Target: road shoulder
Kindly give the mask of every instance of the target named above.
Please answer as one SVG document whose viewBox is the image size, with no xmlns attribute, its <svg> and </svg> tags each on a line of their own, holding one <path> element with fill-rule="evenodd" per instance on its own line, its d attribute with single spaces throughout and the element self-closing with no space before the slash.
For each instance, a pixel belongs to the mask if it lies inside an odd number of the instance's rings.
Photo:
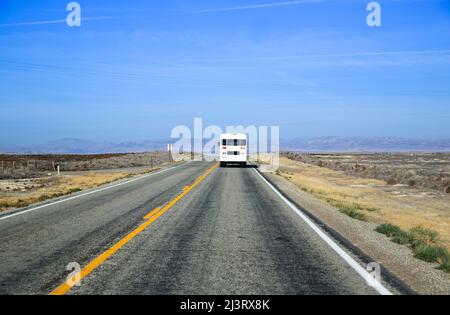
<svg viewBox="0 0 450 315">
<path fill-rule="evenodd" d="M 175 165 L 162 165 L 153 169 L 146 169 L 144 170 L 140 168 L 133 172 L 129 171 L 126 176 L 123 176 L 111 181 L 106 181 L 90 187 L 85 187 L 72 192 L 63 193 L 59 196 L 55 195 L 40 201 L 33 202 L 25 206 L 0 211 L 0 220 L 3 220 L 7 218 L 25 213 L 56 204 L 75 199 L 88 195 L 103 191 L 137 181 L 168 171 L 169 171 L 186 164 L 187 163 L 180 163 Z"/>
<path fill-rule="evenodd" d="M 373 223 L 355 220 L 341 213 L 326 203 L 303 191 L 283 177 L 268 173 L 263 174 L 272 183 L 287 197 L 317 220 L 324 224 L 329 230 L 333 231 L 344 239 L 340 241 L 352 249 L 357 249 L 359 256 L 369 257 L 373 260 L 381 264 L 385 269 L 389 270 L 391 281 L 401 283 L 394 283 L 397 287 L 403 283 L 406 287 L 400 288 L 403 293 L 411 293 L 411 289 L 420 294 L 450 294 L 450 283 L 447 275 L 439 270 L 434 269 L 432 265 L 425 263 L 414 258 L 412 252 L 406 247 L 393 243 L 386 237 L 374 231 L 377 225 Z"/>
</svg>

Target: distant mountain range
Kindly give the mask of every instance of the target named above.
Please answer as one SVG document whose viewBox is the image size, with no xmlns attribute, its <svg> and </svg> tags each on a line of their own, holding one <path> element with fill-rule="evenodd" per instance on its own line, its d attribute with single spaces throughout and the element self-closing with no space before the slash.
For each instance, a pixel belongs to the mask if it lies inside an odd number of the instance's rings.
<svg viewBox="0 0 450 315">
<path fill-rule="evenodd" d="M 322 137 L 320 138 L 291 140 L 282 142 L 281 147 L 283 151 L 323 152 L 407 152 L 411 151 L 416 152 L 450 152 L 450 139 L 444 140 L 425 140 L 409 139 L 390 137 Z"/>
<path fill-rule="evenodd" d="M 286 151 L 311 152 L 406 152 L 410 151 L 419 152 L 450 152 L 450 139 L 446 140 L 424 140 L 408 139 L 389 137 L 320 137 L 322 138 L 300 139 L 281 141 L 281 150 Z M 78 139 L 63 139 L 45 144 L 27 147 L 0 147 L 0 153 L 31 154 L 91 154 L 114 153 L 137 153 L 153 151 L 165 151 L 167 143 L 171 140 L 113 143 L 102 143 L 89 141 Z"/>
<path fill-rule="evenodd" d="M 4 148 L 0 147 L 0 153 L 32 154 L 92 154 L 115 153 L 139 153 L 153 151 L 159 151 L 166 150 L 166 146 L 169 141 L 149 141 L 135 142 L 113 143 L 102 143 L 77 139 L 62 139 L 57 141 L 53 141 L 45 144 L 27 147 L 18 147 Z"/>
</svg>

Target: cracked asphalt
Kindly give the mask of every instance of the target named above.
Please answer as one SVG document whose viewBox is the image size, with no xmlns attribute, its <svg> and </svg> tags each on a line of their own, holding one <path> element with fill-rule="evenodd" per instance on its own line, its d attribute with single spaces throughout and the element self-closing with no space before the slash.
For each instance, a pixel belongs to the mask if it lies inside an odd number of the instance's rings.
<svg viewBox="0 0 450 315">
<path fill-rule="evenodd" d="M 251 167 L 243 168 L 217 168 L 166 212 L 83 279 L 80 287 L 73 287 L 67 294 L 173 295 L 224 294 L 228 295 L 329 294 L 377 294 L 374 290 L 303 221 L 279 198 Z M 0 294 L 48 294 L 64 281 L 68 274 L 67 263 L 76 262 L 83 267 L 103 253 L 144 222 L 143 217 L 154 209 L 170 202 L 214 164 L 209 163 L 191 162 L 128 184 L 106 190 L 0 221 Z"/>
</svg>

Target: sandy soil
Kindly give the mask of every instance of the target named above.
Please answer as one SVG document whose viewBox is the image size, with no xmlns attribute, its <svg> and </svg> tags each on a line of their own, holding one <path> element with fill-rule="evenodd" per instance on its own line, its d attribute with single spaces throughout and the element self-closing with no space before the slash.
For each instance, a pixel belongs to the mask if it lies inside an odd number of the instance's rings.
<svg viewBox="0 0 450 315">
<path fill-rule="evenodd" d="M 116 169 L 125 169 L 141 167 L 156 167 L 168 162 L 169 158 L 167 152 L 149 152 L 151 153 L 129 154 L 110 154 L 88 155 L 0 155 L 0 179 L 23 179 L 27 180 L 31 178 L 48 177 L 48 174 L 54 174 L 58 164 L 62 172 L 80 172 L 105 170 Z"/>
<path fill-rule="evenodd" d="M 285 194 L 292 200 L 305 209 L 316 218 L 346 239 L 351 244 L 364 253 L 370 260 L 362 259 L 357 255 L 351 255 L 363 265 L 373 261 L 378 263 L 387 269 L 411 289 L 420 294 L 450 294 L 450 275 L 440 270 L 436 269 L 437 265 L 428 263 L 415 258 L 412 251 L 406 246 L 394 243 L 387 237 L 375 231 L 378 224 L 373 222 L 356 220 L 341 212 L 336 208 L 330 205 L 324 200 L 304 190 L 283 175 L 278 175 L 274 173 L 266 173 L 265 175 Z M 282 161 L 284 166 L 286 161 Z"/>
<path fill-rule="evenodd" d="M 291 160 L 286 158 L 282 158 L 279 174 L 289 180 L 303 190 L 308 192 L 315 196 L 332 204 L 345 204 L 353 207 L 371 222 L 380 223 L 391 223 L 397 225 L 406 230 L 418 226 L 430 228 L 439 232 L 441 243 L 450 250 L 450 195 L 431 189 L 417 188 L 406 185 L 390 185 L 381 180 L 361 178 L 349 175 L 342 171 L 337 171 L 326 168 Z"/>
<path fill-rule="evenodd" d="M 421 188 L 432 189 L 439 192 L 445 192 L 450 193 L 450 154 L 446 153 L 400 153 L 352 154 L 348 153 L 344 154 L 312 154 L 287 152 L 285 156 L 294 160 L 338 171 L 342 171 L 349 175 L 356 176 L 362 178 L 371 178 L 383 180 L 391 185 L 399 184 L 417 188 Z"/>
<path fill-rule="evenodd" d="M 0 212 L 7 210 L 24 207 L 48 200 L 72 194 L 88 189 L 93 188 L 113 182 L 156 171 L 160 168 L 156 167 L 152 168 L 144 168 L 140 167 L 134 169 L 128 168 L 121 171 L 116 169 L 105 171 L 105 170 L 85 172 L 71 172 L 63 173 L 59 176 L 54 175 L 46 177 L 16 180 L 12 179 L 6 180 L 0 180 Z"/>
</svg>

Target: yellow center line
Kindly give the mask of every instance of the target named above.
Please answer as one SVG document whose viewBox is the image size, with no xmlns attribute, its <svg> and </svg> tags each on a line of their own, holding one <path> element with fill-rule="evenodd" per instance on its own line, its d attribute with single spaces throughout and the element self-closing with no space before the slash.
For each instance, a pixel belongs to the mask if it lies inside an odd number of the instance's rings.
<svg viewBox="0 0 450 315">
<path fill-rule="evenodd" d="M 183 190 L 184 191 L 189 189 L 191 187 L 188 185 L 184 187 Z"/>
<path fill-rule="evenodd" d="M 217 162 L 216 164 L 205 172 L 202 176 L 198 177 L 193 184 L 184 188 L 182 193 L 172 200 L 162 208 L 157 208 L 144 217 L 146 221 L 137 228 L 92 261 L 81 270 L 80 275 L 80 281 L 86 277 L 102 264 L 120 249 L 148 227 L 171 208 L 180 200 L 192 190 L 210 174 L 213 170 L 217 168 L 218 164 Z M 64 295 L 74 286 L 65 281 L 65 282 L 52 291 L 49 295 Z"/>
<path fill-rule="evenodd" d="M 157 208 L 156 208 L 151 212 L 144 217 L 144 220 L 148 220 L 149 219 L 153 216 L 160 211 L 161 211 L 161 208 L 159 207 Z"/>
</svg>

